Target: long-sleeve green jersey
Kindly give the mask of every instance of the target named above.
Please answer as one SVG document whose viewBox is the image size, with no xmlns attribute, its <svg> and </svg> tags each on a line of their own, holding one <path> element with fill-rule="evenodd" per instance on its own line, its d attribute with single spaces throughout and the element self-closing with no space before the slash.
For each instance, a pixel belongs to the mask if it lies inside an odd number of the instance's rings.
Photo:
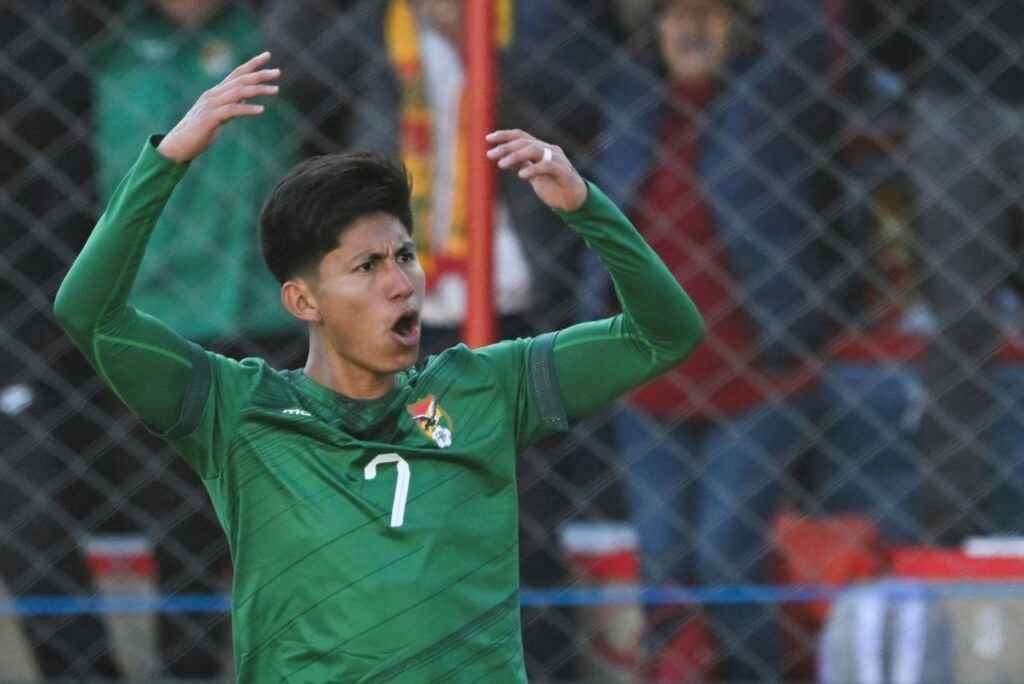
<svg viewBox="0 0 1024 684">
<path fill-rule="evenodd" d="M 236 361 L 201 349 L 127 302 L 150 233 L 188 164 L 174 164 L 155 151 L 153 139 L 125 178 L 59 291 L 55 309 L 68 334 L 123 401 L 151 428 L 169 441 L 203 479 L 228 539 L 234 565 L 233 626 L 237 676 L 244 682 L 525 682 L 519 618 L 515 456 L 521 449 L 679 362 L 700 340 L 703 325 L 689 298 L 620 212 L 592 184 L 584 207 L 562 216 L 606 261 L 623 308 L 623 314 L 533 338 L 507 341 L 476 350 L 460 345 L 396 375 L 395 387 L 380 400 L 354 401 L 314 382 L 300 370 L 277 371 L 258 359 Z"/>
</svg>

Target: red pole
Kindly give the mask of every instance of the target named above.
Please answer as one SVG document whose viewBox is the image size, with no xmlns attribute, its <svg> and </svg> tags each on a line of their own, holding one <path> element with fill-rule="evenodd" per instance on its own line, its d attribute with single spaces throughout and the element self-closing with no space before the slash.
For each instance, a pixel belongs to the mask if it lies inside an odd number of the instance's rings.
<svg viewBox="0 0 1024 684">
<path fill-rule="evenodd" d="M 496 59 L 494 33 L 495 12 L 493 0 L 463 0 L 467 97 L 468 101 L 468 167 L 467 210 L 468 252 L 467 277 L 467 312 L 463 332 L 465 342 L 472 347 L 480 347 L 494 342 L 496 338 L 496 315 L 494 309 L 493 239 L 493 219 L 496 196 L 496 170 L 493 163 L 486 158 L 486 134 L 494 130 L 496 123 Z"/>
</svg>

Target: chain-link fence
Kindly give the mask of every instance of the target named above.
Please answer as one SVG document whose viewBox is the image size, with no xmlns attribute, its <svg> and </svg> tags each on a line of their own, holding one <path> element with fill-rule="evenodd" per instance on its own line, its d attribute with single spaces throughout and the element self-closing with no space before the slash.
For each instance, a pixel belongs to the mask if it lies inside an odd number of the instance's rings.
<svg viewBox="0 0 1024 684">
<path fill-rule="evenodd" d="M 536 681 L 1023 681 L 1018 636 L 1024 576 L 1024 362 L 1020 269 L 1024 135 L 1024 5 L 1010 0 L 649 0 L 512 0 L 495 2 L 500 60 L 499 126 L 519 127 L 557 145 L 626 212 L 695 300 L 708 328 L 703 345 L 680 367 L 522 456 L 519 478 L 523 634 L 530 677 Z M 182 182 L 148 251 L 133 300 L 188 337 L 231 356 L 264 355 L 280 367 L 302 366 L 306 339 L 278 308 L 276 286 L 262 270 L 254 228 L 263 196 L 289 166 L 311 154 L 361 147 L 400 152 L 413 173 L 418 246 L 429 278 L 423 342 L 428 354 L 458 341 L 463 310 L 458 231 L 465 216 L 461 31 L 457 0 L 264 0 L 260 4 L 40 0 L 0 3 L 0 317 L 0 582 L 0 681 L 52 678 L 230 679 L 228 548 L 199 479 L 107 391 L 52 321 L 52 296 L 103 207 L 150 134 L 168 130 L 198 95 L 244 58 L 267 46 L 283 71 L 281 94 L 260 118 L 232 128 Z M 618 305 L 601 263 L 519 181 L 500 179 L 495 287 L 501 336 L 527 336 L 612 314 Z"/>
</svg>

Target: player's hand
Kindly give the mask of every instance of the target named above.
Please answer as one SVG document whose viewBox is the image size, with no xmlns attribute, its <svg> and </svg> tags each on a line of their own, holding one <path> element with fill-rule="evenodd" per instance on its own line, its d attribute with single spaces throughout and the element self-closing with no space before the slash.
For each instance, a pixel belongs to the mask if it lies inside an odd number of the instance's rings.
<svg viewBox="0 0 1024 684">
<path fill-rule="evenodd" d="M 487 142 L 492 145 L 487 154 L 488 158 L 496 161 L 499 168 L 516 171 L 519 177 L 528 181 L 539 198 L 550 208 L 565 211 L 573 211 L 582 206 L 587 196 L 587 185 L 560 147 L 546 143 L 521 130 L 498 130 L 487 135 Z"/>
<path fill-rule="evenodd" d="M 193 106 L 171 131 L 163 139 L 157 148 L 160 153 L 174 161 L 183 162 L 192 160 L 212 145 L 224 124 L 233 119 L 241 117 L 257 116 L 264 111 L 264 105 L 247 103 L 250 98 L 276 95 L 279 87 L 270 83 L 280 76 L 280 69 L 263 69 L 270 59 L 270 52 L 264 52 L 234 69 L 224 80 L 202 94 Z"/>
</svg>

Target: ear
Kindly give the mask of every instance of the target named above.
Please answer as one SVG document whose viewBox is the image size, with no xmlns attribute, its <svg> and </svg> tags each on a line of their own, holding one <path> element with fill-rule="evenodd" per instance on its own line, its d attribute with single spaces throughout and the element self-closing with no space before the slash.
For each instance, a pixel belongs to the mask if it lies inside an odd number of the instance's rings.
<svg viewBox="0 0 1024 684">
<path fill-rule="evenodd" d="M 319 323 L 322 318 L 315 295 L 311 286 L 305 279 L 298 277 L 285 282 L 281 289 L 281 299 L 284 306 L 289 313 L 299 319 L 311 323 Z"/>
</svg>

